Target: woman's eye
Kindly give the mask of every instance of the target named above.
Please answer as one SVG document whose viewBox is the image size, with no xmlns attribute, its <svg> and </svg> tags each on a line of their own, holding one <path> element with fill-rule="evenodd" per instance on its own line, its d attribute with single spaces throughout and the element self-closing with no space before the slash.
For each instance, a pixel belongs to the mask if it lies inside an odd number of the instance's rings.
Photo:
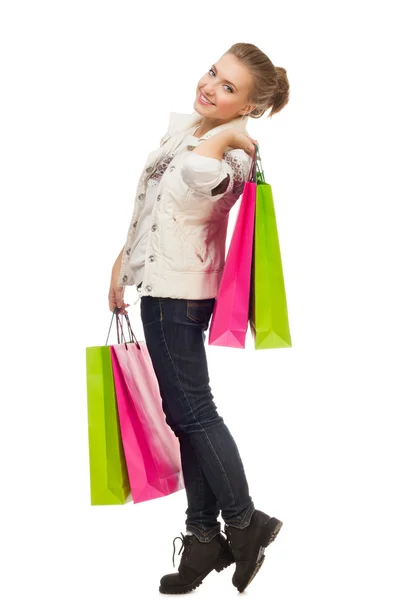
<svg viewBox="0 0 400 600">
<path fill-rule="evenodd" d="M 233 93 L 233 89 L 228 85 L 224 86 L 227 88 L 228 88 L 231 93 Z M 207 72 L 212 73 L 214 74 L 212 75 L 215 75 L 215 71 L 212 69 L 211 69 Z"/>
</svg>

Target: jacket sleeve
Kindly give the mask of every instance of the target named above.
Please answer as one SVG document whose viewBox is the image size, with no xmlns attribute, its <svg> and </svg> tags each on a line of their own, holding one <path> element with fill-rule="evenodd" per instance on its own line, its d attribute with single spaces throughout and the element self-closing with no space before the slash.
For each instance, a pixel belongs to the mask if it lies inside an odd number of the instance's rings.
<svg viewBox="0 0 400 600">
<path fill-rule="evenodd" d="M 215 202 L 221 198 L 226 194 L 231 193 L 239 195 L 243 192 L 245 182 L 250 179 L 250 169 L 253 158 L 241 149 L 233 149 L 224 153 L 222 160 L 214 158 L 202 156 L 192 152 L 186 153 L 181 164 L 181 175 L 184 182 L 191 188 L 197 192 L 208 196 L 211 201 Z"/>
</svg>

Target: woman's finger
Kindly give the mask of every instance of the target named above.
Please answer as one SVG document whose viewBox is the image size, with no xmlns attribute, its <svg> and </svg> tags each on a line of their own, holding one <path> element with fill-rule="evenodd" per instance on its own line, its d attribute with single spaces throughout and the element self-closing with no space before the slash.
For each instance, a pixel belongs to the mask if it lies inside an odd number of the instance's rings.
<svg viewBox="0 0 400 600">
<path fill-rule="evenodd" d="M 130 305 L 131 304 L 122 303 L 121 307 L 119 307 L 119 311 L 118 312 L 123 315 L 128 314 L 127 310 L 126 310 Z"/>
</svg>

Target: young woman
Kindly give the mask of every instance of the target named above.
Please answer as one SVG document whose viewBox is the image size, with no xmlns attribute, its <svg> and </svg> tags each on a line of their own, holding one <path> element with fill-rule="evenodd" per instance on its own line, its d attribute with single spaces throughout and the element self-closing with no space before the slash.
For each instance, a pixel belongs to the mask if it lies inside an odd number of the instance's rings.
<svg viewBox="0 0 400 600">
<path fill-rule="evenodd" d="M 237 446 L 214 402 L 210 386 L 204 341 L 225 263 L 225 246 L 229 212 L 243 191 L 245 181 L 249 179 L 256 142 L 248 134 L 246 128 L 248 117 L 259 118 L 271 107 L 270 117 L 288 103 L 289 87 L 285 69 L 274 66 L 268 57 L 252 44 L 238 43 L 231 47 L 198 82 L 193 113 L 188 115 L 171 113 L 168 131 L 161 140 L 161 147 L 149 154 L 138 183 L 134 208 L 126 242 L 113 267 L 109 296 L 109 307 L 112 312 L 117 305 L 120 314 L 126 314 L 129 305 L 124 302 L 125 285 L 135 285 L 141 299 L 141 314 L 146 342 L 158 379 L 166 420 L 179 440 L 188 507 L 186 511 L 186 535 L 181 538 L 183 551 L 178 572 L 162 576 L 159 590 L 164 593 L 182 593 L 194 590 L 213 569 L 219 571 L 236 561 L 232 582 L 241 593 L 246 588 L 263 563 L 265 549 L 279 532 L 282 522 L 255 508 Z M 220 512 L 225 524 L 226 539 L 222 534 L 218 516 Z"/>
</svg>

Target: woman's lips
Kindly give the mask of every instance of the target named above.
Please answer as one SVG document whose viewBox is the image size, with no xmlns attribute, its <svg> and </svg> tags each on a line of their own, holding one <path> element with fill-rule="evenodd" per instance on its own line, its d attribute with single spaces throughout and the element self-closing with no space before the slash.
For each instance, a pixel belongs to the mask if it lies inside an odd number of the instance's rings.
<svg viewBox="0 0 400 600">
<path fill-rule="evenodd" d="M 200 92 L 198 96 L 198 99 L 201 104 L 204 105 L 208 106 L 215 105 L 214 103 L 206 102 L 202 99 L 202 93 Z"/>
</svg>

